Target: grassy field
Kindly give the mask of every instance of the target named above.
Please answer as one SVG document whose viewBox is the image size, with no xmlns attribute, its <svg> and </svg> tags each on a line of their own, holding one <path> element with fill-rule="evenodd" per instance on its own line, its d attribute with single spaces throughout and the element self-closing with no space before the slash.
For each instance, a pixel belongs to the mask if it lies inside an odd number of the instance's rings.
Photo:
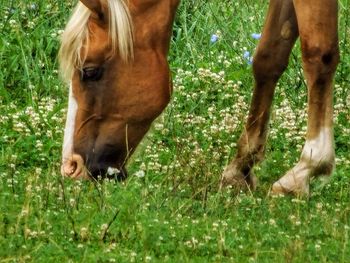
<svg viewBox="0 0 350 263">
<path fill-rule="evenodd" d="M 253 53 L 258 41 L 250 35 L 261 32 L 267 1 L 240 0 L 236 1 L 208 1 L 184 0 L 177 15 L 169 60 L 173 71 L 175 87 L 171 104 L 157 121 L 128 165 L 130 177 L 125 183 L 106 181 L 100 184 L 63 179 L 59 174 L 60 155 L 67 101 L 67 89 L 59 77 L 56 57 L 59 44 L 59 37 L 72 7 L 71 1 L 45 0 L 36 2 L 0 0 L 0 262 L 350 262 L 350 123 L 350 0 L 339 0 L 341 61 L 336 75 L 335 94 L 335 140 L 338 166 L 328 185 L 316 180 L 311 183 L 312 194 L 309 199 L 267 196 L 270 186 L 297 161 L 304 141 L 306 118 L 306 89 L 300 65 L 299 43 L 294 50 L 289 67 L 280 81 L 276 92 L 265 161 L 255 168 L 261 184 L 256 192 L 235 194 L 230 190 L 218 191 L 220 175 L 236 151 L 235 144 L 242 129 L 251 98 L 252 76 L 248 52 Z M 219 39 L 213 44 L 210 40 L 214 33 Z"/>
</svg>

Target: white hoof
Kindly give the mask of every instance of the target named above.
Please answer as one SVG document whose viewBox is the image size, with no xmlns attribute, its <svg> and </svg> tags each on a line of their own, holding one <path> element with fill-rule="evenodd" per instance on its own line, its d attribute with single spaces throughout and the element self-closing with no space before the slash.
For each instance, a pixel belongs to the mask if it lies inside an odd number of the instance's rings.
<svg viewBox="0 0 350 263">
<path fill-rule="evenodd" d="M 309 177 L 310 169 L 301 163 L 299 163 L 285 175 L 272 185 L 271 194 L 290 194 L 302 196 L 308 196 L 310 191 L 309 190 Z"/>
</svg>

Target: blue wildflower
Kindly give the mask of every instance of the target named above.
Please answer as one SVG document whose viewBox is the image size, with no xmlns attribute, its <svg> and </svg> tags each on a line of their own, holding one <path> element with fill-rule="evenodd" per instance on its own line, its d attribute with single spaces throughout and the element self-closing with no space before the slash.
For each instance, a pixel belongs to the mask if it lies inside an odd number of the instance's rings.
<svg viewBox="0 0 350 263">
<path fill-rule="evenodd" d="M 213 43 L 217 42 L 219 38 L 219 36 L 215 34 L 213 34 L 210 39 L 210 42 Z"/>
<path fill-rule="evenodd" d="M 248 60 L 248 62 L 247 60 L 248 65 L 252 65 L 253 63 L 253 56 L 251 56 Z"/>
<path fill-rule="evenodd" d="M 252 57 L 249 51 L 245 51 L 243 55 L 244 59 L 246 60 L 248 65 L 252 65 L 253 61 L 253 55 Z"/>
<path fill-rule="evenodd" d="M 251 36 L 252 38 L 257 40 L 261 38 L 261 33 L 252 33 Z"/>
<path fill-rule="evenodd" d="M 245 51 L 243 55 L 244 58 L 248 59 L 250 56 L 250 52 L 249 51 Z"/>
</svg>

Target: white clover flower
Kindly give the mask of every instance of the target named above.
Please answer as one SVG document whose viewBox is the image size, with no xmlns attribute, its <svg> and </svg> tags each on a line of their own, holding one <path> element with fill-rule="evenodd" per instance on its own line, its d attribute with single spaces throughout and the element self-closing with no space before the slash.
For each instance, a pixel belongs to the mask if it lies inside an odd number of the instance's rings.
<svg viewBox="0 0 350 263">
<path fill-rule="evenodd" d="M 107 175 L 111 176 L 116 175 L 120 173 L 120 170 L 116 168 L 109 167 L 107 170 Z"/>
<path fill-rule="evenodd" d="M 276 225 L 276 221 L 273 219 L 269 219 L 269 224 L 275 226 Z"/>
<path fill-rule="evenodd" d="M 21 211 L 21 216 L 24 217 L 22 216 L 27 216 L 29 213 L 28 209 L 24 209 Z"/>
<path fill-rule="evenodd" d="M 75 199 L 71 198 L 70 197 L 69 203 L 72 207 L 75 206 L 76 202 Z"/>
<path fill-rule="evenodd" d="M 321 245 L 319 244 L 315 244 L 315 248 L 316 250 L 320 250 L 321 249 Z"/>
</svg>

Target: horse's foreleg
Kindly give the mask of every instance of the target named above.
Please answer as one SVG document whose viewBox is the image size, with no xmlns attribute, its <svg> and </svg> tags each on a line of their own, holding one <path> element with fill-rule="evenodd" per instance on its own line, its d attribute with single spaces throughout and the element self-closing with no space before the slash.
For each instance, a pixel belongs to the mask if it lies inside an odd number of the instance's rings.
<svg viewBox="0 0 350 263">
<path fill-rule="evenodd" d="M 254 164 L 263 158 L 265 141 L 267 136 L 267 128 L 273 96 L 276 84 L 278 80 L 287 66 L 290 53 L 293 46 L 298 36 L 298 32 L 296 18 L 292 0 L 271 0 L 261 39 L 258 46 L 253 62 L 253 69 L 255 81 L 254 91 L 249 114 L 245 128 L 238 142 L 238 149 L 236 157 L 226 168 L 223 174 L 221 182 L 221 186 L 225 186 L 229 185 L 241 187 L 246 185 L 255 189 L 256 180 L 251 170 Z"/>
<path fill-rule="evenodd" d="M 295 0 L 294 3 L 298 23 L 301 42 L 304 73 L 307 81 L 308 89 L 308 126 L 305 145 L 302 152 L 300 160 L 297 165 L 272 186 L 272 193 L 280 193 L 309 194 L 309 181 L 312 176 L 325 175 L 331 175 L 334 165 L 335 154 L 334 150 L 333 127 L 333 86 L 332 82 L 335 70 L 339 60 L 338 37 L 337 32 L 337 0 L 321 0 L 316 2 L 311 0 Z"/>
</svg>

